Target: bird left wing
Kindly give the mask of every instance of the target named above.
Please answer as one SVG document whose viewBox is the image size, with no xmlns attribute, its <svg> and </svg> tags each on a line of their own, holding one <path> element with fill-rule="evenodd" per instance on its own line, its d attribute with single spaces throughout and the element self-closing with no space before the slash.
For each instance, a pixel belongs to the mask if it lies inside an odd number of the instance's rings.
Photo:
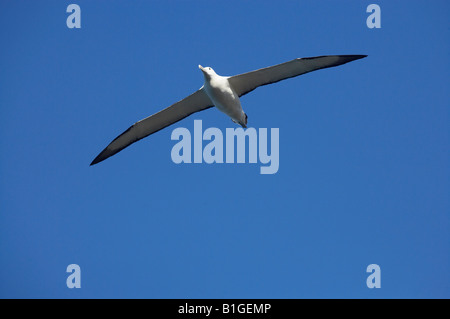
<svg viewBox="0 0 450 319">
<path fill-rule="evenodd" d="M 204 110 L 213 106 L 213 104 L 208 96 L 202 87 L 198 90 L 184 99 L 142 120 L 137 122 L 116 138 L 94 159 L 90 165 L 96 164 L 119 152 L 133 143 L 158 131 L 172 124 L 177 122 L 194 113 Z"/>
<path fill-rule="evenodd" d="M 341 65 L 352 61 L 366 57 L 366 55 L 337 55 L 333 56 L 322 56 L 306 58 L 300 58 L 280 64 L 230 77 L 228 78 L 229 82 L 235 91 L 239 96 L 245 95 L 260 86 L 269 84 L 317 70 Z"/>
</svg>

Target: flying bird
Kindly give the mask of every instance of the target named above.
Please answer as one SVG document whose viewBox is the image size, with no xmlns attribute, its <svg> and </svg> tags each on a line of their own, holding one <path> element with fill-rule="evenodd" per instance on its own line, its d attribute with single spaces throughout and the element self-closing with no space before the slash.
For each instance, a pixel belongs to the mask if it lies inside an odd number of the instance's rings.
<svg viewBox="0 0 450 319">
<path fill-rule="evenodd" d="M 226 114 L 236 123 L 246 129 L 248 118 L 242 108 L 239 98 L 261 86 L 274 83 L 320 69 L 338 66 L 368 56 L 366 55 L 335 55 L 304 58 L 299 58 L 280 64 L 233 76 L 220 76 L 210 67 L 203 67 L 199 65 L 204 77 L 204 85 L 194 93 L 170 106 L 134 124 L 116 138 L 94 159 L 90 165 L 96 164 L 116 154 L 133 143 L 181 120 L 192 114 L 215 106 L 221 111 Z"/>
</svg>

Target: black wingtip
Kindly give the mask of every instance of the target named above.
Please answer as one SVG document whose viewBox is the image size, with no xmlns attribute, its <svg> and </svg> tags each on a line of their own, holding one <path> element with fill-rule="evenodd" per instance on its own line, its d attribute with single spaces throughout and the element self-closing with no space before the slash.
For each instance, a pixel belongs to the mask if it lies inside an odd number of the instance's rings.
<svg viewBox="0 0 450 319">
<path fill-rule="evenodd" d="M 347 58 L 348 60 L 348 62 L 354 61 L 360 59 L 365 58 L 369 55 L 343 55 L 340 57 Z"/>
<path fill-rule="evenodd" d="M 344 61 L 347 61 L 343 63 L 351 62 L 360 59 L 365 58 L 368 56 L 366 55 L 338 55 L 338 57 L 343 58 Z"/>
<path fill-rule="evenodd" d="M 107 154 L 108 150 L 108 148 L 106 148 L 91 162 L 90 166 L 92 166 L 100 162 L 101 162 L 106 159 L 113 154 L 109 155 Z"/>
<path fill-rule="evenodd" d="M 362 59 L 367 57 L 367 55 L 343 55 L 339 57 L 343 58 L 342 59 L 342 61 L 336 65 L 338 65 L 345 64 L 349 62 L 352 62 L 357 60 Z"/>
<path fill-rule="evenodd" d="M 98 159 L 98 155 L 90 164 L 89 166 L 92 166 L 102 161 Z"/>
</svg>

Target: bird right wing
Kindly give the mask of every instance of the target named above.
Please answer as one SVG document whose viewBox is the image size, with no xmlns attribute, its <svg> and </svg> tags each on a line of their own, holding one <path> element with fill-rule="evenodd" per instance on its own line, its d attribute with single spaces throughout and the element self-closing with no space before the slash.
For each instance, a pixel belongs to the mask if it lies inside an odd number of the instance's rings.
<svg viewBox="0 0 450 319">
<path fill-rule="evenodd" d="M 280 64 L 230 77 L 228 78 L 229 82 L 239 97 L 248 93 L 260 86 L 269 84 L 317 70 L 341 65 L 352 61 L 366 57 L 366 55 L 336 55 L 334 56 L 324 56 L 305 58 L 300 58 Z"/>
<path fill-rule="evenodd" d="M 163 110 L 135 123 L 124 132 L 116 138 L 94 159 L 90 165 L 96 164 L 119 152 L 133 143 L 158 131 L 172 124 L 177 122 L 194 113 L 204 110 L 213 106 L 212 102 L 202 87 L 194 93 L 182 100 L 170 106 Z"/>
</svg>

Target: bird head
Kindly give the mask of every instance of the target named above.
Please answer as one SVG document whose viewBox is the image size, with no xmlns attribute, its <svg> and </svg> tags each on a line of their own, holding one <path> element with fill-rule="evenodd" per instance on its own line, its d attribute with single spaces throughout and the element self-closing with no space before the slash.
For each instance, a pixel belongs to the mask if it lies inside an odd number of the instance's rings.
<svg viewBox="0 0 450 319">
<path fill-rule="evenodd" d="M 214 70 L 210 67 L 204 67 L 200 65 L 199 64 L 199 68 L 203 73 L 206 79 L 207 77 L 208 79 L 215 75 L 217 75 Z"/>
</svg>

